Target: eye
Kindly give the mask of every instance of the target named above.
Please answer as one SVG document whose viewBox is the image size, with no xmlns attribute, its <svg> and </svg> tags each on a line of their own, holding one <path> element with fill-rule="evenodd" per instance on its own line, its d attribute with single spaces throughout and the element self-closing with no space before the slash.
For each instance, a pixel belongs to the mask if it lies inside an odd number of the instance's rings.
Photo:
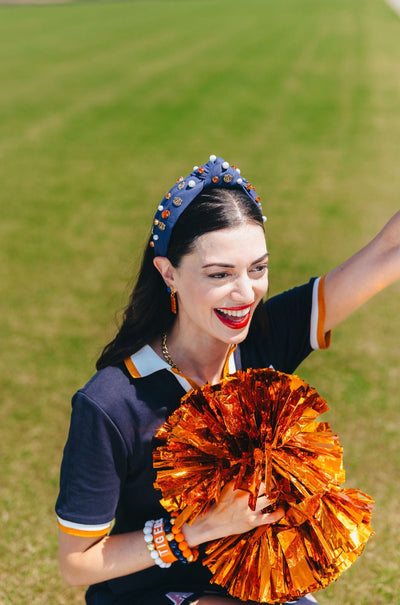
<svg viewBox="0 0 400 605">
<path fill-rule="evenodd" d="M 223 279 L 229 276 L 230 275 L 226 272 L 220 272 L 218 273 L 214 273 L 207 276 L 213 279 Z"/>
<path fill-rule="evenodd" d="M 265 273 L 268 269 L 268 264 L 261 264 L 252 268 L 251 271 L 252 273 L 261 274 Z"/>
</svg>

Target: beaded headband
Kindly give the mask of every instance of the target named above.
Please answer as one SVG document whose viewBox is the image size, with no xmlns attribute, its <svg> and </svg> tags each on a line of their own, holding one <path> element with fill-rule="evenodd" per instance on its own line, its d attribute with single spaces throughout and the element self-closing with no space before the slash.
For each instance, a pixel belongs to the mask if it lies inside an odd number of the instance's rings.
<svg viewBox="0 0 400 605">
<path fill-rule="evenodd" d="M 158 208 L 153 220 L 152 237 L 149 245 L 154 248 L 154 256 L 166 256 L 172 231 L 179 217 L 189 205 L 205 188 L 218 187 L 230 188 L 235 187 L 241 189 L 257 206 L 261 212 L 261 202 L 252 185 L 240 175 L 240 170 L 219 157 L 211 154 L 209 162 L 200 167 L 195 166 L 192 172 L 186 178 L 180 177 L 172 189 L 167 192 Z"/>
</svg>

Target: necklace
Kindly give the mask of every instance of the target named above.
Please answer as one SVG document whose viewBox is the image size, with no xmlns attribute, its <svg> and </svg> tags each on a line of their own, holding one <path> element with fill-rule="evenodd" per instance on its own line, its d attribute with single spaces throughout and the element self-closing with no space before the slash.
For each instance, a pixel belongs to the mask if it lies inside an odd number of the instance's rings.
<svg viewBox="0 0 400 605">
<path fill-rule="evenodd" d="M 173 360 L 168 350 L 167 343 L 167 334 L 164 332 L 162 335 L 161 341 L 162 347 L 162 352 L 163 356 L 166 361 L 172 368 L 177 370 L 179 373 L 180 371 L 178 367 Z"/>
</svg>

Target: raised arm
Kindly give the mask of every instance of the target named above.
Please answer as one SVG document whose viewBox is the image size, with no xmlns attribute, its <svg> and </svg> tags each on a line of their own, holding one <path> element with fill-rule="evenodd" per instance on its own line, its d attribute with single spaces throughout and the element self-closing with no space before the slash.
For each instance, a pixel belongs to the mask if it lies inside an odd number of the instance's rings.
<svg viewBox="0 0 400 605">
<path fill-rule="evenodd" d="M 325 331 L 329 331 L 378 292 L 400 278 L 400 211 L 398 211 L 372 241 L 342 264 L 330 271 L 326 276 L 324 285 L 325 289 L 326 314 L 325 319 Z"/>
</svg>

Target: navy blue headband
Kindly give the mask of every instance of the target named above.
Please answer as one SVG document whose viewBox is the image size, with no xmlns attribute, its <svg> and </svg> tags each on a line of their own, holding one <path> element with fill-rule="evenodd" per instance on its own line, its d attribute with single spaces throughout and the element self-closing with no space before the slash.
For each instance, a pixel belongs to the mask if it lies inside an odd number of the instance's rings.
<svg viewBox="0 0 400 605">
<path fill-rule="evenodd" d="M 179 217 L 192 201 L 206 188 L 211 187 L 240 188 L 257 206 L 261 212 L 260 200 L 251 184 L 240 175 L 240 170 L 226 162 L 221 158 L 211 154 L 209 162 L 200 167 L 195 166 L 192 172 L 186 178 L 180 177 L 172 189 L 167 192 L 158 208 L 153 221 L 152 237 L 150 244 L 154 249 L 155 256 L 166 256 L 172 231 Z"/>
</svg>

